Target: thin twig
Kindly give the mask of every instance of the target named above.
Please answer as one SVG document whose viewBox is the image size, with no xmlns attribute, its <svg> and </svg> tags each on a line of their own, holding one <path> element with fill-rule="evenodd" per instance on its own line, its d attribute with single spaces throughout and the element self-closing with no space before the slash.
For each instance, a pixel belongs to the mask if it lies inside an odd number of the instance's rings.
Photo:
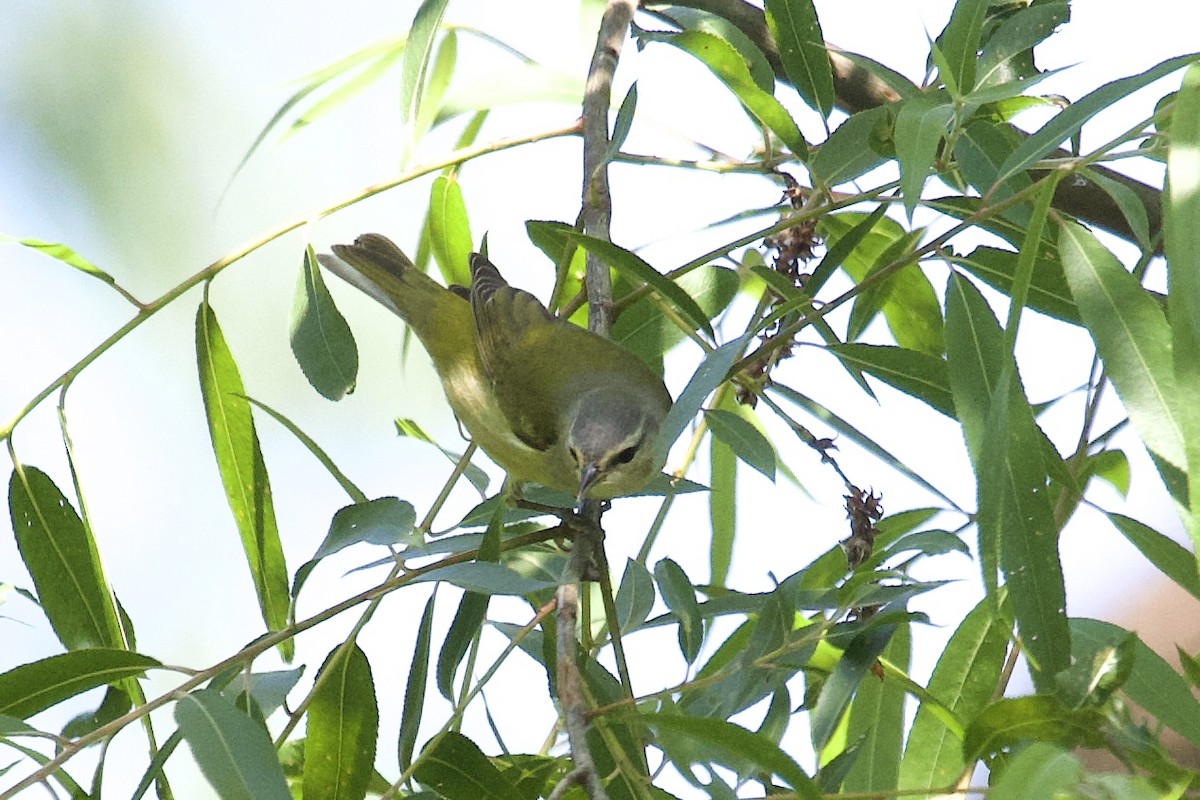
<svg viewBox="0 0 1200 800">
<path fill-rule="evenodd" d="M 582 678 L 577 663 L 576 632 L 578 613 L 579 591 L 578 575 L 572 573 L 568 563 L 566 579 L 557 592 L 558 609 L 556 623 L 556 683 L 559 703 L 575 769 L 557 785 L 552 796 L 562 796 L 563 787 L 577 784 L 583 786 L 590 800 L 609 800 L 596 769 L 586 738 L 588 724 L 582 687 Z"/>
<path fill-rule="evenodd" d="M 596 555 L 603 548 L 599 504 L 589 500 L 582 509 L 583 522 L 576 537 L 562 585 L 558 589 L 557 646 L 557 695 L 575 769 L 555 787 L 551 797 L 561 797 L 571 785 L 581 785 L 590 800 L 608 800 L 588 746 L 586 709 L 581 677 L 577 663 L 577 621 L 579 613 L 579 582 L 605 562 Z M 608 127 L 612 80 L 636 5 L 633 0 L 609 0 L 602 18 L 590 67 L 582 107 L 582 121 L 584 161 L 580 220 L 585 234 L 608 241 L 611 216 L 611 200 L 607 171 L 609 138 Z M 589 252 L 587 256 L 585 281 L 589 305 L 589 329 L 601 335 L 608 335 L 611 328 L 612 290 L 607 266 Z"/>
<path fill-rule="evenodd" d="M 621 49 L 626 38 L 636 5 L 632 0 L 609 0 L 602 19 L 590 67 L 582 105 L 582 121 L 584 148 L 583 174 L 584 178 L 581 218 L 585 234 L 608 241 L 611 216 L 611 198 L 608 179 L 608 116 L 611 105 L 611 86 Z M 586 279 L 589 301 L 589 328 L 606 336 L 611 326 L 612 292 L 608 269 L 601 261 L 589 252 L 586 261 Z"/>
</svg>

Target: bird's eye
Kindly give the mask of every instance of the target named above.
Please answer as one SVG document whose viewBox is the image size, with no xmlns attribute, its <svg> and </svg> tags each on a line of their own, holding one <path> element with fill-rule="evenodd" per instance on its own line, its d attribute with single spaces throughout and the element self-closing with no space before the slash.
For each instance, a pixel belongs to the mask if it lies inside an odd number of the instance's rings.
<svg viewBox="0 0 1200 800">
<path fill-rule="evenodd" d="M 636 447 L 628 447 L 617 453 L 612 462 L 617 465 L 622 465 L 630 463 L 636 455 L 637 449 Z"/>
</svg>

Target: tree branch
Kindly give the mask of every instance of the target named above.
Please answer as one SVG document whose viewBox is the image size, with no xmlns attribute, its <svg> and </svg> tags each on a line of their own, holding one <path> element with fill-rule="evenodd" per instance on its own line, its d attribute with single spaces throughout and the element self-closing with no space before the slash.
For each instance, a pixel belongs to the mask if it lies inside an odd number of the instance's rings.
<svg viewBox="0 0 1200 800">
<path fill-rule="evenodd" d="M 611 216 L 611 198 L 608 180 L 607 153 L 609 141 L 608 128 L 608 115 L 611 104 L 611 86 L 620 52 L 632 20 L 636 4 L 635 0 L 609 0 L 602 19 L 590 67 L 582 105 L 582 121 L 584 145 L 583 182 L 581 217 L 583 233 L 608 241 Z M 586 261 L 586 283 L 589 301 L 589 329 L 607 336 L 611 326 L 612 291 L 608 267 L 589 252 Z"/>
<path fill-rule="evenodd" d="M 1081 176 L 1061 181 L 1057 187 L 1053 204 L 1054 208 L 1136 244 L 1138 240 L 1122 212 L 1107 192 L 1094 183 Z M 900 98 L 885 83 L 865 69 L 856 65 L 829 44 L 837 106 L 850 114 L 892 102 Z M 784 71 L 777 46 L 767 27 L 763 10 L 741 0 L 671 0 L 674 4 L 707 12 L 727 20 L 749 37 L 767 58 L 778 80 L 790 84 L 790 80 Z M 1132 191 L 1144 206 L 1149 223 L 1149 234 L 1157 250 L 1161 253 L 1162 211 L 1160 190 L 1107 167 L 1096 165 L 1089 168 L 1104 177 L 1120 183 Z M 1071 154 L 1059 149 L 1051 158 L 1069 158 Z M 1044 171 L 1031 170 L 1030 175 L 1035 181 L 1044 176 Z M 656 4 L 642 0 L 645 6 Z"/>
<path fill-rule="evenodd" d="M 587 721 L 582 679 L 577 663 L 577 628 L 580 580 L 593 579 L 601 559 L 603 536 L 599 523 L 601 510 L 598 501 L 584 502 L 571 555 L 558 593 L 556 689 L 575 769 L 563 778 L 550 797 L 561 798 L 572 785 L 582 786 L 590 800 L 609 800 L 587 744 Z M 609 0 L 600 24 L 582 103 L 583 179 L 580 220 L 584 234 L 606 240 L 610 239 L 611 201 L 607 170 L 609 142 L 608 123 L 613 75 L 636 8 L 636 0 Z M 588 252 L 585 278 L 589 307 L 589 329 L 606 337 L 611 329 L 612 291 L 608 266 Z"/>
</svg>

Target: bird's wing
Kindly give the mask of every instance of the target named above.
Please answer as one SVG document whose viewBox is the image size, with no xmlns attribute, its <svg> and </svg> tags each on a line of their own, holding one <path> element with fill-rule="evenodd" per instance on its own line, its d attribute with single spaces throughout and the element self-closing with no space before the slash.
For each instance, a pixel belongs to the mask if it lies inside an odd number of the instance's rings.
<svg viewBox="0 0 1200 800">
<path fill-rule="evenodd" d="M 472 281 L 471 302 L 476 328 L 476 339 L 481 364 L 495 390 L 497 403 L 518 437 L 534 449 L 545 450 L 558 439 L 558 414 L 562 413 L 550 391 L 543 344 L 554 341 L 553 331 L 563 322 L 548 311 L 532 294 L 510 286 L 491 263 L 478 253 L 471 256 Z"/>
</svg>

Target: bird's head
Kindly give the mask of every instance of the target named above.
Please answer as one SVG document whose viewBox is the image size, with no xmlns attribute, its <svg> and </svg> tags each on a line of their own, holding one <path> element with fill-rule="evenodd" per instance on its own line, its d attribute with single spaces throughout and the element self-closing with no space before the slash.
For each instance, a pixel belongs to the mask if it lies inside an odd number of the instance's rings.
<svg viewBox="0 0 1200 800">
<path fill-rule="evenodd" d="M 664 413 L 661 405 L 652 398 L 635 391 L 598 387 L 581 396 L 572 407 L 566 434 L 567 451 L 576 465 L 578 481 L 578 501 L 586 497 L 609 497 L 639 490 L 660 467 L 654 452 L 654 445 Z"/>
</svg>

